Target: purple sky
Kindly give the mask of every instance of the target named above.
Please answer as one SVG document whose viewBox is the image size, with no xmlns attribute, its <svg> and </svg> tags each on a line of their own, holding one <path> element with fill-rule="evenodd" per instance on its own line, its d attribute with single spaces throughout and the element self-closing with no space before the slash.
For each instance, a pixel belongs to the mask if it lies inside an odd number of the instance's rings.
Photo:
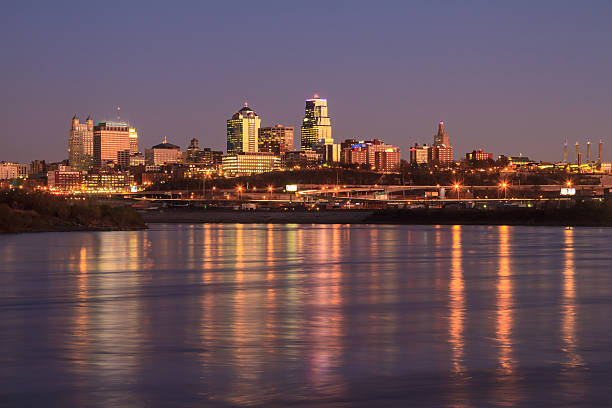
<svg viewBox="0 0 612 408">
<path fill-rule="evenodd" d="M 122 116 L 136 126 L 141 137 L 141 151 L 166 137 L 184 149 L 192 137 L 200 138 L 200 145 L 225 150 L 225 121 L 246 101 L 261 116 L 263 126 L 279 123 L 296 127 L 296 147 L 305 99 L 316 92 L 328 99 L 334 138 L 378 138 L 400 146 L 406 159 L 408 147 L 418 141 L 431 143 L 439 121 L 444 119 L 457 158 L 478 147 L 497 154 L 523 154 L 541 160 L 560 160 L 563 142 L 607 141 L 612 93 L 612 2 L 608 1 L 343 1 L 233 1 L 106 1 L 102 2 L 14 1 L 3 5 L 0 15 L 0 43 L 2 47 L 0 115 L 3 124 L 0 136 L 0 159 L 27 162 L 34 159 L 60 160 L 66 158 L 70 118 L 76 113 L 83 119 L 90 113 L 96 121 L 114 119 L 116 106 L 121 105 Z M 612 145 L 606 144 L 605 159 L 612 160 Z"/>
</svg>

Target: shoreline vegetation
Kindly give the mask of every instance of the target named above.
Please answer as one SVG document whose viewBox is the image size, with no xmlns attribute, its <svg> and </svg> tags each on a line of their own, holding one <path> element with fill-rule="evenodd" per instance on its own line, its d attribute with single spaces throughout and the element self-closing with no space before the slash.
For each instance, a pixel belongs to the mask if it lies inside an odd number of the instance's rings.
<svg viewBox="0 0 612 408">
<path fill-rule="evenodd" d="M 140 215 L 132 208 L 124 206 L 111 206 L 97 203 L 91 200 L 72 200 L 41 192 L 28 192 L 21 190 L 5 190 L 0 192 L 0 233 L 47 232 L 127 230 L 143 229 L 147 227 Z"/>
<path fill-rule="evenodd" d="M 301 224 L 399 224 L 422 225 L 512 225 L 535 226 L 573 226 L 612 227 L 612 203 L 578 203 L 570 208 L 529 208 L 469 209 L 446 208 L 442 209 L 424 209 L 346 210 L 295 211 L 274 210 L 264 211 L 260 210 L 250 211 L 179 209 L 166 209 L 162 211 L 142 212 L 143 219 L 148 223 L 254 223 Z"/>
</svg>

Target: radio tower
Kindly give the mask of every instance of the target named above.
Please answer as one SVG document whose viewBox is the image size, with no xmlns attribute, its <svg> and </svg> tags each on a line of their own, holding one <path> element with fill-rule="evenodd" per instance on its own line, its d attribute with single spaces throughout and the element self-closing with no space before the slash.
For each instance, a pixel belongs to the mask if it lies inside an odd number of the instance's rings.
<svg viewBox="0 0 612 408">
<path fill-rule="evenodd" d="M 119 124 L 120 120 L 120 106 L 117 106 L 117 121 Z"/>
<path fill-rule="evenodd" d="M 563 158 L 563 162 L 566 163 L 568 162 L 568 141 L 566 137 L 564 145 Z"/>
</svg>

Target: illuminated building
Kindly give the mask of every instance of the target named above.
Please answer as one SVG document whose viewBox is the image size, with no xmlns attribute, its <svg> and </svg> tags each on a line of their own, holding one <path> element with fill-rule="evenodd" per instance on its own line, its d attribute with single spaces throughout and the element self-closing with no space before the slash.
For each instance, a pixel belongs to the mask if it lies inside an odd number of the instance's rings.
<svg viewBox="0 0 612 408">
<path fill-rule="evenodd" d="M 360 147 L 351 147 L 349 148 L 345 148 L 342 152 L 342 162 L 349 164 L 357 164 L 359 165 L 366 164 L 368 156 L 366 150 Z"/>
<path fill-rule="evenodd" d="M 317 150 L 321 152 L 320 154 L 323 161 L 328 162 L 341 162 L 341 145 L 336 143 L 329 143 L 327 144 L 321 144 Z"/>
<path fill-rule="evenodd" d="M 129 138 L 130 150 L 130 154 L 135 154 L 139 152 L 138 138 L 138 134 L 135 129 L 136 128 L 129 128 Z"/>
<path fill-rule="evenodd" d="M 93 132 L 94 128 L 93 121 L 89 115 L 85 122 L 81 123 L 76 115 L 74 115 L 69 133 L 68 152 L 70 166 L 76 170 L 88 170 L 94 165 L 94 139 Z"/>
<path fill-rule="evenodd" d="M 190 143 L 185 153 L 185 163 L 199 163 L 203 161 L 203 151 L 201 151 L 199 147 L 199 143 L 198 139 L 192 138 Z"/>
<path fill-rule="evenodd" d="M 223 172 L 231 176 L 246 175 L 274 171 L 280 168 L 280 158 L 269 152 L 246 152 L 226 156 L 222 158 L 222 168 Z"/>
<path fill-rule="evenodd" d="M 73 170 L 68 166 L 59 166 L 58 170 L 47 171 L 47 184 L 49 188 L 66 191 L 78 191 L 82 189 L 83 177 L 83 173 L 80 171 Z"/>
<path fill-rule="evenodd" d="M 277 124 L 276 126 L 259 128 L 258 139 L 258 151 L 263 152 L 270 152 L 276 155 L 293 150 L 294 128 Z"/>
<path fill-rule="evenodd" d="M 131 167 L 140 166 L 144 166 L 145 164 L 145 156 L 141 153 L 138 153 L 130 155 L 129 162 L 129 166 Z"/>
<path fill-rule="evenodd" d="M 349 164 L 368 165 L 375 169 L 387 169 L 396 168 L 395 158 L 397 157 L 397 168 L 399 168 L 399 159 L 400 151 L 399 147 L 388 145 L 377 139 L 366 141 L 361 141 L 344 148 L 342 152 L 341 160 L 345 163 Z M 383 152 L 379 159 L 379 165 L 376 164 L 376 155 Z M 344 142 L 342 145 L 347 146 L 347 142 L 354 140 L 351 139 Z"/>
<path fill-rule="evenodd" d="M 305 115 L 301 129 L 301 150 L 315 150 L 317 144 L 323 142 L 323 144 L 329 144 L 333 143 L 331 123 L 328 114 L 327 100 L 319 98 L 316 93 L 313 98 L 306 100 Z"/>
<path fill-rule="evenodd" d="M 129 191 L 133 182 L 133 176 L 128 172 L 100 172 L 102 173 L 88 174 L 84 177 L 83 186 L 83 190 L 91 192 L 125 192 Z"/>
<path fill-rule="evenodd" d="M 107 165 L 111 162 L 118 163 L 118 152 L 123 151 L 130 152 L 130 132 L 128 124 L 115 122 L 100 122 L 94 127 L 93 136 L 94 165 L 99 168 Z"/>
<path fill-rule="evenodd" d="M 493 160 L 493 154 L 484 152 L 482 149 L 478 149 L 480 150 L 475 150 L 470 153 L 466 153 L 466 159 L 470 161 L 484 161 Z"/>
<path fill-rule="evenodd" d="M 442 145 L 446 146 L 450 146 L 449 137 L 445 130 L 445 126 L 443 121 L 439 121 L 438 131 L 436 135 L 434 135 L 434 142 L 433 146 L 436 147 Z"/>
<path fill-rule="evenodd" d="M 453 150 L 452 146 L 448 146 L 438 145 L 440 146 L 435 146 L 430 149 L 429 162 L 432 164 L 443 165 L 451 165 L 453 162 Z"/>
<path fill-rule="evenodd" d="M 415 143 L 415 146 L 410 148 L 410 163 L 415 165 L 428 164 L 430 159 L 430 154 L 431 146 L 426 144 L 422 145 Z"/>
<path fill-rule="evenodd" d="M 401 158 L 400 151 L 399 147 L 390 147 L 380 151 L 375 151 L 375 157 L 374 162 L 375 170 L 379 172 L 388 173 L 397 172 L 400 170 Z"/>
<path fill-rule="evenodd" d="M 28 172 L 27 165 L 18 163 L 8 162 L 0 162 L 0 179 L 24 179 L 28 177 Z"/>
<path fill-rule="evenodd" d="M 227 120 L 227 153 L 231 154 L 251 152 L 258 152 L 258 134 L 261 122 L 258 116 L 253 110 L 249 108 L 245 101 L 244 107 L 234 114 L 231 119 Z"/>
<path fill-rule="evenodd" d="M 154 146 L 150 149 L 145 149 L 145 161 L 147 165 L 161 165 L 175 163 L 179 163 L 181 160 L 181 154 L 180 147 L 167 142 L 165 137 L 163 142 L 159 144 Z"/>
<path fill-rule="evenodd" d="M 31 162 L 30 167 L 29 174 L 32 175 L 45 175 L 47 170 L 47 166 L 45 160 L 35 160 Z"/>
</svg>

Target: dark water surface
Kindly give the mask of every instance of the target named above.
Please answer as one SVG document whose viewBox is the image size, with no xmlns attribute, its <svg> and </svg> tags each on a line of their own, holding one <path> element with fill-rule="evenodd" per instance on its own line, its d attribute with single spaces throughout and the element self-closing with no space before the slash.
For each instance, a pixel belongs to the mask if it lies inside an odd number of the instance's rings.
<svg viewBox="0 0 612 408">
<path fill-rule="evenodd" d="M 155 225 L 149 231 L 22 234 L 0 236 L 0 406 L 96 406 L 103 407 L 186 406 L 390 406 L 438 406 L 461 407 L 517 406 L 612 406 L 612 229 L 577 228 L 457 226 L 239 225 Z"/>
</svg>

